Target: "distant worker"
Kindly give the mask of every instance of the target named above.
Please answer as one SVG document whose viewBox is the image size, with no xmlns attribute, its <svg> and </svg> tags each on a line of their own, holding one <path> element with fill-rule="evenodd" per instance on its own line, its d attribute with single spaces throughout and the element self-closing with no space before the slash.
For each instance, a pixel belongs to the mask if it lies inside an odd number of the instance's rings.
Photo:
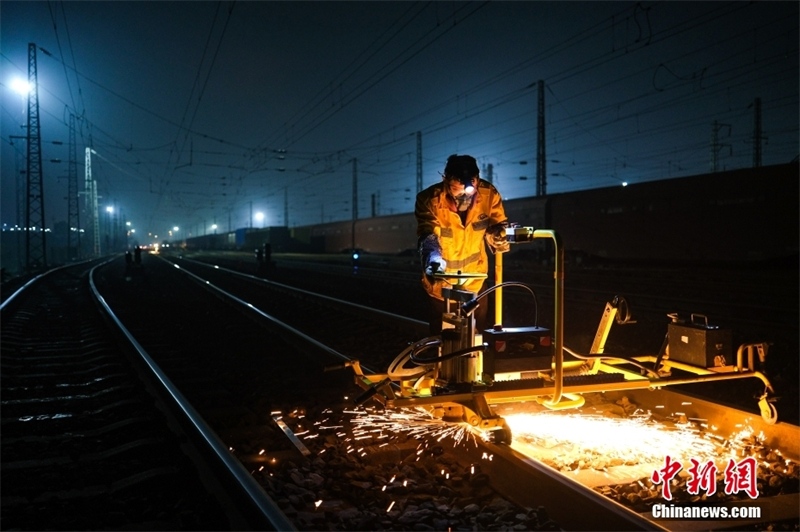
<svg viewBox="0 0 800 532">
<path fill-rule="evenodd" d="M 257 264 L 257 268 L 256 275 L 263 276 L 266 270 L 264 260 L 264 253 L 262 248 L 258 247 L 255 251 L 255 255 Z"/>
<path fill-rule="evenodd" d="M 433 274 L 442 272 L 488 273 L 488 258 L 485 241 L 493 253 L 508 251 L 509 245 L 506 239 L 505 228 L 507 221 L 500 193 L 492 184 L 479 178 L 479 169 L 475 158 L 468 155 L 451 155 L 447 161 L 441 181 L 420 192 L 416 197 L 415 214 L 417 225 L 418 248 L 423 269 L 422 283 L 430 298 L 429 326 L 431 335 L 441 334 L 444 305 L 442 294 L 443 280 L 435 279 Z M 487 305 L 483 300 L 475 312 L 477 331 L 487 328 Z M 479 294 L 485 287 L 486 279 L 469 279 L 460 288 Z"/>
<path fill-rule="evenodd" d="M 137 265 L 141 264 L 141 247 L 137 245 L 134 249 L 134 261 Z"/>
</svg>

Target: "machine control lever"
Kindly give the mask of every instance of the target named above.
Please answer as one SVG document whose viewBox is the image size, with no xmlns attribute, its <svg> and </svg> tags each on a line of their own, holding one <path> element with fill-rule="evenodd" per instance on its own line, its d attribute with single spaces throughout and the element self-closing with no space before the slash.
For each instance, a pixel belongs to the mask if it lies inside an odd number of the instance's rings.
<svg viewBox="0 0 800 532">
<path fill-rule="evenodd" d="M 354 404 L 359 405 L 365 402 L 374 396 L 378 392 L 380 388 L 391 383 L 391 378 L 387 378 L 373 385 L 364 392 L 354 399 Z"/>
</svg>

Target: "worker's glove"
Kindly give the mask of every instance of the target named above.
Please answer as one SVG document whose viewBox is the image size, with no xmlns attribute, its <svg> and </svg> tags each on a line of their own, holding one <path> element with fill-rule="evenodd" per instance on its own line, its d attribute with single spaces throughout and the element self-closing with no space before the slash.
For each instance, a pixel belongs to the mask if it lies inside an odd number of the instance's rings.
<svg viewBox="0 0 800 532">
<path fill-rule="evenodd" d="M 438 253 L 433 253 L 428 256 L 427 263 L 425 266 L 425 274 L 431 276 L 437 273 L 444 273 L 446 268 L 446 262 Z"/>
<path fill-rule="evenodd" d="M 509 251 L 510 245 L 507 238 L 504 224 L 498 224 L 488 229 L 485 236 L 487 243 L 494 253 L 504 253 Z"/>
</svg>

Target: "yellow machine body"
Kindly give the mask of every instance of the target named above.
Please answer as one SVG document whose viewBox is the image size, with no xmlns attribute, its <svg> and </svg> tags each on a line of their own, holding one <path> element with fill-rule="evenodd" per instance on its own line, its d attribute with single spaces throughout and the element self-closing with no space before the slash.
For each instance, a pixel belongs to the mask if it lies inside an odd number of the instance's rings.
<svg viewBox="0 0 800 532">
<path fill-rule="evenodd" d="M 666 386 L 725 380 L 756 378 L 763 382 L 765 390 L 758 403 L 762 417 L 770 424 L 777 422 L 777 413 L 770 397 L 774 392 L 768 378 L 756 368 L 756 355 L 763 364 L 768 350 L 767 342 L 740 345 L 736 354 L 736 360 L 708 367 L 670 359 L 668 347 L 656 356 L 648 355 L 623 359 L 602 354 L 610 329 L 615 322 L 624 323 L 618 312 L 627 310 L 625 301 L 617 298 L 606 304 L 589 354 L 581 355 L 564 346 L 564 250 L 560 237 L 552 230 L 516 227 L 508 230 L 509 241 L 517 244 L 544 237 L 552 240 L 554 249 L 554 326 L 548 337 L 549 358 L 544 364 L 540 358 L 525 370 L 516 372 L 500 371 L 484 372 L 483 353 L 487 347 L 482 334 L 476 333 L 474 319 L 449 303 L 448 297 L 461 305 L 476 295 L 458 290 L 459 272 L 448 272 L 444 276 L 456 280 L 453 289 L 445 292 L 447 304 L 443 320 L 444 329 L 441 337 L 429 337 L 415 343 L 397 357 L 385 374 L 364 374 L 357 360 L 347 363 L 355 372 L 355 381 L 365 392 L 360 401 L 374 398 L 389 408 L 423 407 L 442 420 L 466 422 L 476 428 L 493 433 L 502 441 L 511 441 L 504 419 L 493 412 L 492 405 L 533 400 L 550 409 L 578 408 L 584 404 L 584 395 L 588 393 L 640 389 L 655 389 Z M 495 276 L 495 323 L 502 324 L 502 254 L 497 254 Z M 426 359 L 414 367 L 415 353 L 436 348 L 439 356 Z M 565 361 L 565 353 L 572 357 Z"/>
</svg>

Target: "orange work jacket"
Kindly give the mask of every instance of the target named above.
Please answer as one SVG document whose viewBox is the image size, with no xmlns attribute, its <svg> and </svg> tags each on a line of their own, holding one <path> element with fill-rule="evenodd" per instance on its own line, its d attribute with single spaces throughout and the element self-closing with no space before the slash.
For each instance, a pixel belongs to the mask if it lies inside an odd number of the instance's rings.
<svg viewBox="0 0 800 532">
<path fill-rule="evenodd" d="M 488 259 L 484 237 L 488 228 L 507 221 L 500 193 L 492 184 L 484 180 L 479 180 L 477 189 L 471 205 L 467 211 L 463 222 L 455 207 L 455 202 L 447 195 L 447 184 L 443 181 L 431 186 L 419 193 L 416 198 L 415 213 L 417 224 L 417 236 L 420 241 L 429 235 L 435 235 L 448 272 L 461 271 L 465 273 L 488 273 Z M 441 287 L 451 285 L 443 281 L 435 280 L 423 274 L 422 283 L 427 292 L 434 297 L 442 299 Z M 458 288 L 478 293 L 485 279 L 470 279 Z"/>
</svg>

